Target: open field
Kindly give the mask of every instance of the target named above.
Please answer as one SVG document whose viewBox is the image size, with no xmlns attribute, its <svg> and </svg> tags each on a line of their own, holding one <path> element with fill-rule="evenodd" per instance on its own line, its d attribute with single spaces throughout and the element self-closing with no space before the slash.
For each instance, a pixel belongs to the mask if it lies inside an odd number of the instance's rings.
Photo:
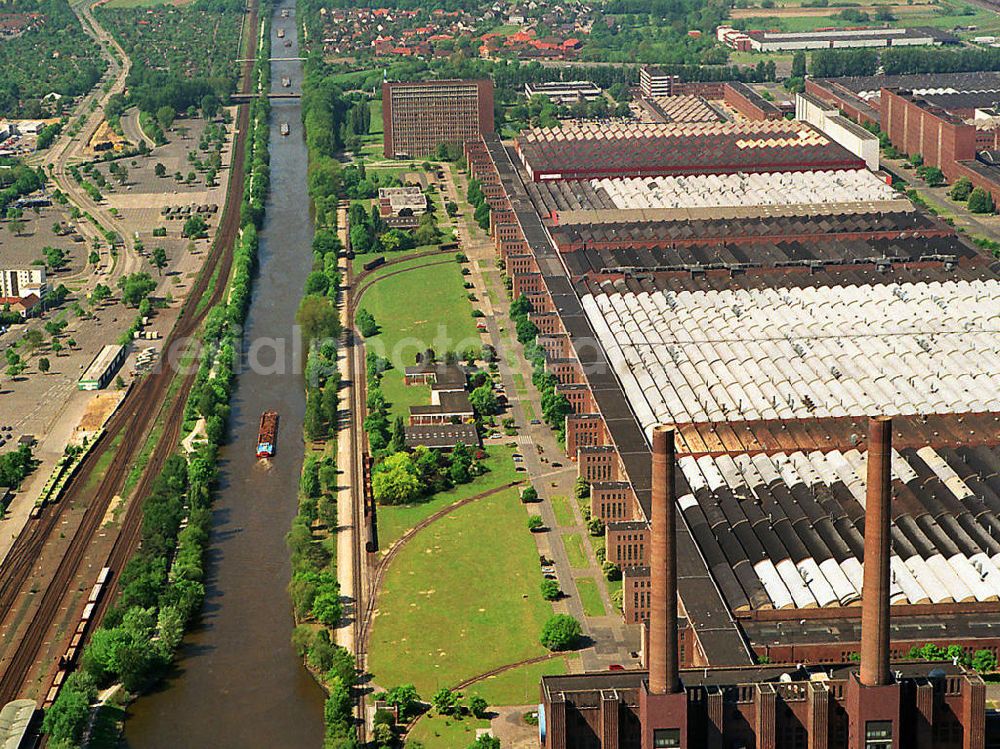
<svg viewBox="0 0 1000 749">
<path fill-rule="evenodd" d="M 527 705 L 536 703 L 538 699 L 539 682 L 542 676 L 564 674 L 569 672 L 571 663 L 578 660 L 577 656 L 570 655 L 519 667 L 488 678 L 469 687 L 463 692 L 467 696 L 479 695 L 484 698 L 492 708 L 498 706 Z"/>
<path fill-rule="evenodd" d="M 752 15 L 733 16 L 740 19 L 743 26 L 749 29 L 779 29 L 786 32 L 805 32 L 823 28 L 840 28 L 867 25 L 876 27 L 882 24 L 871 14 L 870 20 L 861 22 L 839 17 L 840 8 L 782 8 L 778 9 L 748 9 L 741 12 L 745 14 L 752 11 Z M 906 27 L 921 26 L 949 30 L 956 27 L 977 26 L 976 35 L 1000 27 L 1000 17 L 995 13 L 971 6 L 976 11 L 972 14 L 964 15 L 961 7 L 950 8 L 945 12 L 938 12 L 946 9 L 935 6 L 927 7 L 905 7 L 899 13 L 893 12 L 895 19 L 888 24 L 892 27 Z"/>
<path fill-rule="evenodd" d="M 390 405 L 391 418 L 408 416 L 409 406 L 429 403 L 427 387 L 409 388 L 404 384 L 404 367 L 414 363 L 416 354 L 430 348 L 440 355 L 447 351 L 481 347 L 481 339 L 471 315 L 472 307 L 462 286 L 464 278 L 457 263 L 451 262 L 413 270 L 389 278 L 373 286 L 360 300 L 358 307 L 367 309 L 383 329 L 380 334 L 365 340 L 366 350 L 388 358 L 393 367 L 383 375 L 382 389 Z"/>
<path fill-rule="evenodd" d="M 785 2 L 779 7 L 763 9 L 758 7 L 742 8 L 734 8 L 729 12 L 732 19 L 748 18 L 766 16 L 781 18 L 788 17 L 832 16 L 849 7 L 857 11 L 872 14 L 877 10 L 886 9 L 894 15 L 900 16 L 932 12 L 935 6 L 930 3 L 923 3 L 911 5 L 902 5 L 887 3 L 875 3 L 858 6 L 846 6 L 834 4 L 826 7 L 803 7 L 800 2 Z"/>
<path fill-rule="evenodd" d="M 511 456 L 515 449 L 500 445 L 492 445 L 485 448 L 488 456 L 484 461 L 490 470 L 470 483 L 457 486 L 451 490 L 434 495 L 425 502 L 410 505 L 382 506 L 378 507 L 378 526 L 380 547 L 385 550 L 402 537 L 405 532 L 426 518 L 448 505 L 518 480 L 522 475 L 515 472 Z"/>
<path fill-rule="evenodd" d="M 369 650 L 369 669 L 380 688 L 412 682 L 425 698 L 438 689 L 502 665 L 545 654 L 537 638 L 552 608 L 539 594 L 537 548 L 525 525 L 526 514 L 513 488 L 465 506 L 425 530 L 403 549 L 387 574 L 374 621 Z M 501 538 L 503 543 L 489 542 Z"/>
<path fill-rule="evenodd" d="M 383 124 L 383 118 L 382 103 L 380 99 L 375 99 L 370 102 L 370 114 L 371 116 L 369 130 L 369 135 L 375 135 L 382 136 L 384 131 Z"/>
<path fill-rule="evenodd" d="M 450 718 L 432 713 L 423 717 L 408 737 L 411 741 L 418 741 L 427 749 L 466 749 L 476 740 L 476 730 L 489 728 L 489 721 L 467 717 L 460 719 Z"/>
</svg>

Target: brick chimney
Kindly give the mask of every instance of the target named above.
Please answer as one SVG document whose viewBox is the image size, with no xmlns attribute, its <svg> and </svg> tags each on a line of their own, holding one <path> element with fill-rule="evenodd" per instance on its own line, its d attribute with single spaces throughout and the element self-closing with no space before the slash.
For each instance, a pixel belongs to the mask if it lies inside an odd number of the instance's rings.
<svg viewBox="0 0 1000 749">
<path fill-rule="evenodd" d="M 675 488 L 674 484 L 675 454 L 674 432 L 672 428 L 659 426 L 654 429 L 652 437 L 652 488 L 650 530 L 650 607 L 648 649 L 648 679 L 643 683 L 639 696 L 642 749 L 654 749 L 659 746 L 688 746 L 688 697 L 679 677 L 677 614 L 676 521 Z"/>
<path fill-rule="evenodd" d="M 677 609 L 676 530 L 676 512 L 674 482 L 675 456 L 674 430 L 659 425 L 653 431 L 652 462 L 652 476 L 650 580 L 649 690 L 654 695 L 680 692 L 678 650 Z"/>
<path fill-rule="evenodd" d="M 864 686 L 881 686 L 890 683 L 889 656 L 890 522 L 892 421 L 887 417 L 876 417 L 869 420 L 867 467 L 867 486 L 864 543 L 864 572 L 862 598 L 862 636 L 860 680 Z"/>
<path fill-rule="evenodd" d="M 869 420 L 867 466 L 867 487 L 864 540 L 864 571 L 862 597 L 861 670 L 851 674 L 844 692 L 846 711 L 849 717 L 848 732 L 848 749 L 866 749 L 872 740 L 878 740 L 880 746 L 903 749 L 900 742 L 901 689 L 890 673 L 889 654 L 890 639 L 889 632 L 891 457 L 892 421 L 886 417 L 876 417 Z"/>
</svg>

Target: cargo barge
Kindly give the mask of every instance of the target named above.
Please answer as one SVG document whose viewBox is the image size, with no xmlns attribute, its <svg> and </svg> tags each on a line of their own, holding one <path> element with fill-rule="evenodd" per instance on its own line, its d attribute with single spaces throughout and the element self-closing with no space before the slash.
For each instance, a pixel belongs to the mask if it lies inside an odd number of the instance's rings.
<svg viewBox="0 0 1000 749">
<path fill-rule="evenodd" d="M 275 451 L 277 429 L 278 425 L 278 414 L 274 411 L 265 411 L 261 417 L 259 433 L 256 454 L 257 458 L 268 458 L 273 456 Z"/>
</svg>

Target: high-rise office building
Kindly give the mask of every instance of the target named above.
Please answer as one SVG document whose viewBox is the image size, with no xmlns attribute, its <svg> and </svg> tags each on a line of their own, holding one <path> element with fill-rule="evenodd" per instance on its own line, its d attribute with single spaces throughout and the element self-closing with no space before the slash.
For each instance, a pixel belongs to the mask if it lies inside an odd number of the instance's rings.
<svg viewBox="0 0 1000 749">
<path fill-rule="evenodd" d="M 384 155 L 388 158 L 420 158 L 432 154 L 441 143 L 460 145 L 466 141 L 494 131 L 493 84 L 488 80 L 439 80 L 441 81 L 383 83 Z"/>
</svg>

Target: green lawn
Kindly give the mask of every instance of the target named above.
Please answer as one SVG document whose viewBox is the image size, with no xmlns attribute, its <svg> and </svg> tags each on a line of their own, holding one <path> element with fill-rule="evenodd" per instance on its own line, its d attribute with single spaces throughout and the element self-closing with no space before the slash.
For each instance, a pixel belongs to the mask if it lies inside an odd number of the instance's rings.
<svg viewBox="0 0 1000 749">
<path fill-rule="evenodd" d="M 587 557 L 580 534 L 576 533 L 571 533 L 562 535 L 563 544 L 570 564 L 573 568 L 581 569 L 587 567 L 588 562 Z"/>
<path fill-rule="evenodd" d="M 974 25 L 979 27 L 975 34 L 982 34 L 984 29 L 995 28 L 998 24 L 997 15 L 984 9 L 979 9 L 974 15 L 961 15 L 957 13 L 942 14 L 931 10 L 923 12 L 899 14 L 889 25 L 893 27 L 932 27 L 944 29 Z M 743 19 L 750 29 L 779 29 L 786 32 L 807 32 L 822 28 L 841 28 L 862 25 L 879 25 L 875 19 L 861 23 L 837 17 L 839 10 L 835 9 L 827 16 L 775 17 L 767 17 L 767 10 L 762 10 L 760 17 Z"/>
<path fill-rule="evenodd" d="M 575 525 L 575 517 L 570 504 L 566 496 L 557 495 L 551 498 L 551 502 L 558 526 L 566 527 Z"/>
<path fill-rule="evenodd" d="M 526 513 L 513 488 L 463 507 L 420 533 L 405 547 L 387 573 L 373 625 L 368 665 L 376 685 L 386 688 L 410 682 L 427 698 L 439 689 L 499 666 L 545 653 L 537 638 L 552 609 L 541 597 L 538 584 L 538 558 L 536 545 L 525 527 Z"/>
<path fill-rule="evenodd" d="M 458 263 L 447 263 L 423 268 L 415 268 L 409 272 L 393 276 L 371 287 L 364 295 L 359 304 L 370 312 L 384 331 L 366 341 L 366 349 L 388 358 L 394 367 L 386 372 L 382 381 L 382 389 L 390 405 L 391 419 L 397 416 L 408 417 L 409 406 L 429 403 L 429 391 L 425 388 L 409 388 L 404 383 L 404 368 L 414 363 L 416 354 L 430 348 L 440 353 L 450 350 L 480 349 L 482 343 L 471 314 L 472 308 L 463 285 L 463 278 Z"/>
<path fill-rule="evenodd" d="M 576 660 L 578 656 L 566 656 L 520 667 L 489 678 L 468 687 L 463 693 L 467 696 L 478 695 L 484 698 L 491 707 L 518 705 L 529 705 L 537 703 L 539 694 L 539 683 L 542 676 L 568 673 L 570 660 Z"/>
<path fill-rule="evenodd" d="M 424 519 L 448 505 L 461 500 L 520 479 L 522 475 L 515 472 L 511 456 L 515 449 L 500 445 L 492 445 L 485 448 L 488 456 L 485 462 L 490 470 L 470 483 L 458 486 L 446 492 L 436 494 L 427 501 L 419 504 L 395 506 L 380 506 L 377 510 L 379 543 L 381 549 L 386 550 L 408 530 Z"/>
<path fill-rule="evenodd" d="M 381 99 L 375 99 L 370 102 L 370 120 L 369 135 L 382 135 L 384 131 L 383 124 L 383 116 L 382 103 Z"/>
<path fill-rule="evenodd" d="M 527 388 L 524 376 L 518 372 L 512 373 L 512 378 L 514 382 L 515 390 L 519 396 L 523 396 L 527 394 Z"/>
<path fill-rule="evenodd" d="M 576 585 L 581 603 L 586 616 L 604 616 L 606 613 L 597 584 L 593 578 L 578 578 L 574 580 Z"/>
<path fill-rule="evenodd" d="M 489 720 L 479 720 L 469 717 L 458 719 L 441 716 L 433 712 L 422 718 L 408 737 L 408 741 L 418 741 L 427 749 L 466 749 L 475 741 L 477 729 L 489 728 Z"/>
</svg>

